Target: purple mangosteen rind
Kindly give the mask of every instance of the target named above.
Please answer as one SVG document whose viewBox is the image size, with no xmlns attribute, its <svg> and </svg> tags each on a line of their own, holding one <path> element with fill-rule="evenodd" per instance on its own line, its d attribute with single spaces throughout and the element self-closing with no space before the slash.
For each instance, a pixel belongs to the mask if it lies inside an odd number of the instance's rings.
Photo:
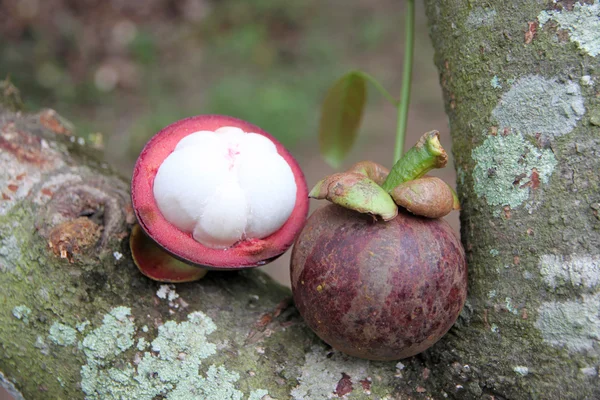
<svg viewBox="0 0 600 400">
<path fill-rule="evenodd" d="M 467 291 L 467 268 L 462 245 L 451 227 L 443 220 L 418 217 L 402 211 L 391 222 L 375 221 L 369 216 L 332 204 L 320 208 L 309 218 L 292 251 L 291 280 L 293 295 L 296 306 L 310 328 L 323 340 L 334 348 L 352 356 L 375 360 L 395 360 L 405 358 L 421 352 L 437 342 L 454 324 L 465 302 Z"/>
<path fill-rule="evenodd" d="M 294 244 L 290 266 L 292 291 L 296 306 L 310 328 L 324 341 L 337 350 L 356 357 L 375 360 L 398 360 L 417 354 L 432 346 L 452 327 L 464 305 L 467 293 L 467 268 L 464 250 L 458 237 L 442 217 L 459 207 L 457 195 L 444 181 L 424 175 L 432 169 L 445 167 L 448 156 L 439 141 L 439 132 L 433 131 L 424 134 L 414 147 L 397 161 L 391 171 L 371 160 L 355 164 L 348 171 L 331 175 L 318 182 L 308 195 L 317 199 L 326 199 L 333 203 L 314 211 Z"/>
</svg>

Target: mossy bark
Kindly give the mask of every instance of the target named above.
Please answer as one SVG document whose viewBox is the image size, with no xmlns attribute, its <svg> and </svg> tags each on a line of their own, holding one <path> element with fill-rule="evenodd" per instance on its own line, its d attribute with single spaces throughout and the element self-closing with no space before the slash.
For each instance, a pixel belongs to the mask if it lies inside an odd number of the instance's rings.
<svg viewBox="0 0 600 400">
<path fill-rule="evenodd" d="M 469 372 L 460 372 L 465 381 L 460 398 L 477 398 L 483 394 L 509 399 L 600 399 L 598 372 L 600 361 L 600 220 L 598 214 L 600 195 L 600 128 L 593 118 L 600 108 L 600 58 L 593 49 L 600 41 L 597 30 L 600 7 L 592 1 L 536 1 L 494 2 L 473 0 L 437 1 L 426 1 L 426 10 L 450 123 L 462 209 L 461 214 L 462 238 L 468 255 L 469 275 L 469 300 L 462 319 L 445 345 L 447 361 L 469 366 Z"/>
<path fill-rule="evenodd" d="M 98 151 L 73 135 L 73 128 L 52 110 L 29 114 L 18 110 L 18 92 L 12 86 L 0 99 L 0 329 L 0 384 L 21 399 L 178 399 L 203 398 L 212 399 L 267 398 L 321 399 L 344 395 L 350 398 L 381 398 L 426 393 L 439 397 L 441 388 L 432 385 L 428 356 L 413 357 L 402 364 L 354 359 L 331 350 L 309 330 L 291 304 L 291 293 L 258 270 L 225 273 L 211 272 L 199 282 L 164 286 L 143 276 L 132 262 L 128 241 L 134 219 L 129 198 L 129 184 L 98 159 Z"/>
<path fill-rule="evenodd" d="M 462 204 L 462 234 L 470 267 L 469 300 L 454 328 L 430 350 L 400 362 L 369 362 L 346 357 L 329 349 L 308 330 L 289 301 L 290 293 L 257 270 L 234 273 L 210 273 L 200 282 L 163 287 L 141 275 L 132 263 L 127 240 L 133 221 L 126 182 L 96 158 L 96 151 L 72 137 L 72 128 L 49 110 L 36 114 L 20 114 L 15 90 L 3 86 L 0 122 L 0 385 L 18 390 L 26 399 L 139 398 L 164 384 L 160 397 L 175 398 L 174 390 L 189 386 L 201 398 L 269 398 L 318 399 L 345 395 L 349 398 L 565 399 L 600 398 L 598 375 L 599 355 L 600 183 L 600 135 L 597 115 L 600 108 L 598 58 L 572 40 L 580 27 L 565 28 L 559 13 L 582 12 L 578 5 L 537 1 L 497 2 L 459 0 L 443 2 L 427 1 L 427 11 L 452 130 Z M 188 332 L 205 324 L 193 346 L 165 331 Z M 187 358 L 201 361 L 195 371 L 178 374 Z M 172 349 L 181 353 L 170 361 L 159 357 Z M 149 359 L 156 371 L 137 371 Z M 543 123 L 555 120 L 556 131 Z M 541 14 L 550 7 L 563 9 Z M 146 343 L 161 339 L 149 348 Z M 546 23 L 539 26 L 540 14 Z"/>
</svg>

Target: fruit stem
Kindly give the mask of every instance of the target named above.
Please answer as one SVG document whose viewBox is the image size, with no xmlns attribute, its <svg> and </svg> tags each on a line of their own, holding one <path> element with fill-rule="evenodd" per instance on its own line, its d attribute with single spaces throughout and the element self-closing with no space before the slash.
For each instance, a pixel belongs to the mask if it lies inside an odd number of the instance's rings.
<svg viewBox="0 0 600 400">
<path fill-rule="evenodd" d="M 402 155 L 404 146 L 410 100 L 411 87 L 412 69 L 414 49 L 415 5 L 415 0 L 407 0 L 406 5 L 405 30 L 405 41 L 403 65 L 403 70 L 401 87 L 400 102 L 398 108 L 398 117 L 397 132 L 394 155 L 394 163 L 398 162 Z"/>
<path fill-rule="evenodd" d="M 419 178 L 434 168 L 443 168 L 447 162 L 447 155 L 439 141 L 439 132 L 434 130 L 426 133 L 420 138 L 416 145 L 410 149 L 396 162 L 383 184 L 382 188 L 389 193 L 397 186 L 405 182 Z"/>
</svg>

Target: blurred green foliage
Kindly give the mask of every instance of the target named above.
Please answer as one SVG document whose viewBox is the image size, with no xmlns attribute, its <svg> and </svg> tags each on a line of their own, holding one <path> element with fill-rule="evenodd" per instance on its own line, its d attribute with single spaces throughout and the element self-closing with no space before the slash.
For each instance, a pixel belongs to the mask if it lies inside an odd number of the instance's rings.
<svg viewBox="0 0 600 400">
<path fill-rule="evenodd" d="M 303 139 L 316 140 L 320 104 L 328 86 L 362 56 L 368 57 L 388 35 L 395 18 L 368 6 L 365 10 L 359 1 L 350 2 L 343 9 L 314 0 L 291 2 L 280 0 L 181 0 L 149 0 L 144 8 L 117 1 L 89 0 L 81 4 L 64 0 L 6 0 L 0 4 L 0 34 L 4 39 L 0 44 L 0 74 L 9 75 L 22 92 L 27 107 L 34 109 L 43 106 L 54 107 L 79 127 L 78 134 L 85 137 L 94 132 L 104 131 L 111 155 L 133 160 L 147 139 L 163 127 L 183 117 L 204 113 L 227 114 L 250 121 L 277 137 L 289 147 Z"/>
<path fill-rule="evenodd" d="M 149 66 L 157 62 L 157 48 L 154 37 L 146 31 L 139 31 L 134 37 L 129 46 L 133 59 L 141 65 Z"/>
<path fill-rule="evenodd" d="M 318 95 L 318 91 L 306 86 L 306 79 L 296 78 L 284 80 L 271 77 L 266 81 L 253 81 L 251 77 L 243 74 L 230 76 L 217 82 L 209 92 L 206 108 L 208 113 L 217 113 L 236 116 L 240 118 L 251 122 L 272 133 L 282 140 L 285 145 L 292 145 L 299 137 L 312 135 L 314 133 L 306 132 L 307 122 L 315 110 L 314 100 Z M 252 104 L 259 105 L 253 108 Z"/>
</svg>

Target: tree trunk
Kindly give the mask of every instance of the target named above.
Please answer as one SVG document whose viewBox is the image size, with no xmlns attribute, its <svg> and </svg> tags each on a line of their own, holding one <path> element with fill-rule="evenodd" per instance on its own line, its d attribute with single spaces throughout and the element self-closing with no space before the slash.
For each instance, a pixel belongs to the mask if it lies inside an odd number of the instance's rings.
<svg viewBox="0 0 600 400">
<path fill-rule="evenodd" d="M 600 360 L 600 160 L 600 4 L 596 1 L 533 1 L 495 2 L 472 0 L 442 2 L 429 0 L 426 7 L 451 128 L 462 209 L 461 217 L 462 237 L 468 256 L 469 274 L 469 299 L 464 321 L 468 326 L 455 331 L 456 336 L 447 343 L 461 363 L 470 365 L 471 395 L 483 392 L 513 399 L 600 398 L 598 371 Z"/>
<path fill-rule="evenodd" d="M 50 109 L 31 115 L 14 111 L 20 104 L 11 85 L 0 86 L 0 197 L 0 384 L 28 399 L 184 399 L 195 398 L 222 399 L 321 399 L 345 395 L 349 398 L 565 399 L 600 398 L 598 371 L 600 348 L 600 189 L 600 109 L 597 23 L 598 5 L 550 4 L 555 10 L 539 1 L 495 2 L 457 0 L 426 3 L 452 130 L 462 204 L 462 235 L 469 258 L 470 282 L 468 303 L 452 331 L 428 351 L 399 363 L 357 360 L 331 350 L 308 330 L 291 304 L 289 290 L 278 285 L 258 270 L 210 274 L 198 283 L 162 285 L 143 277 L 132 263 L 127 241 L 133 219 L 126 182 L 98 160 L 93 147 L 72 137 L 72 128 Z"/>
</svg>

